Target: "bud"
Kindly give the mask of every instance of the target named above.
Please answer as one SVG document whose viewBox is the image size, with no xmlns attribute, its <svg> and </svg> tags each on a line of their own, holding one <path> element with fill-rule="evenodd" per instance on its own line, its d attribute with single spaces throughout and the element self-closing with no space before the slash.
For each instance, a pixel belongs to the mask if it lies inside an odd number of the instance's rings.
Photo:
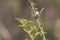
<svg viewBox="0 0 60 40">
<path fill-rule="evenodd" d="M 39 11 L 38 13 L 37 9 L 34 13 L 35 16 L 39 15 Z"/>
</svg>

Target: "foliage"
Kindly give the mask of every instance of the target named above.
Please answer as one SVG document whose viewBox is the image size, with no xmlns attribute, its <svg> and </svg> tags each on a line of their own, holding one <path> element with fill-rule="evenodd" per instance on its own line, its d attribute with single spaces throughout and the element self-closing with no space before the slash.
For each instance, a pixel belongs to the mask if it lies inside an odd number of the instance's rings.
<svg viewBox="0 0 60 40">
<path fill-rule="evenodd" d="M 20 23 L 22 24 L 20 25 L 23 29 L 29 36 L 31 39 L 31 40 L 35 40 L 35 39 L 38 35 L 43 36 L 43 40 L 46 40 L 45 35 L 46 32 L 44 32 L 43 27 L 41 20 L 40 16 L 41 17 L 40 13 L 41 14 L 44 9 L 43 7 L 40 12 L 37 10 L 39 8 L 35 8 L 36 3 L 35 3 L 30 0 L 27 1 L 31 4 L 31 11 L 32 9 L 31 13 L 33 17 L 34 18 L 36 18 L 32 20 L 28 20 L 23 18 L 16 18 L 16 20 Z M 37 21 L 36 22 L 36 23 L 35 25 L 33 20 Z M 28 40 L 30 39 L 25 39 Z"/>
<path fill-rule="evenodd" d="M 30 34 L 28 35 L 30 36 L 32 40 L 34 40 L 38 34 L 41 34 L 41 32 L 39 32 L 39 27 L 38 29 L 37 25 L 31 25 L 32 22 L 33 24 L 33 22 L 26 19 L 16 18 L 22 25 L 20 26 L 22 26 L 24 31 L 28 33 L 26 34 Z"/>
</svg>

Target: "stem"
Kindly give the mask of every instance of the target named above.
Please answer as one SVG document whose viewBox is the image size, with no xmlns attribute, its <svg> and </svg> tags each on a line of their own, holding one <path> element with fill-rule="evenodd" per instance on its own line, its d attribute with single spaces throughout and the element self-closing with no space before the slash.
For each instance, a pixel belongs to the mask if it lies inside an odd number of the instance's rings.
<svg viewBox="0 0 60 40">
<path fill-rule="evenodd" d="M 43 36 L 43 40 L 46 40 L 45 36 L 45 32 L 44 31 L 42 26 L 41 28 L 42 24 L 40 21 L 40 16 L 38 16 L 38 18 L 36 20 L 39 28 L 40 28 L 42 36 Z M 28 0 L 29 4 L 30 3 L 32 11 L 33 11 L 34 14 L 35 10 L 33 3 L 32 4 L 31 0 Z M 33 40 L 34 40 L 33 35 L 32 37 L 31 33 L 29 33 L 30 38 Z M 44 9 L 43 7 L 42 10 L 40 11 L 40 15 Z"/>
<path fill-rule="evenodd" d="M 34 40 L 33 35 L 32 37 L 31 33 L 28 33 L 31 39 L 32 40 Z"/>
<path fill-rule="evenodd" d="M 36 20 L 39 28 L 40 28 L 42 36 L 43 36 L 43 40 L 46 40 L 45 35 L 45 33 L 43 29 L 42 23 L 40 21 L 40 15 Z M 42 27 L 41 28 L 41 26 L 42 26 Z"/>
<path fill-rule="evenodd" d="M 28 0 L 29 4 L 30 2 L 31 8 L 34 14 L 35 10 L 34 6 L 31 1 L 32 0 Z"/>
<path fill-rule="evenodd" d="M 30 31 L 27 31 L 26 29 L 22 29 L 27 33 L 28 33 L 28 34 L 31 39 L 32 40 L 34 40 L 34 38 Z"/>
<path fill-rule="evenodd" d="M 46 38 L 44 34 L 43 35 L 43 40 L 46 40 Z"/>
</svg>

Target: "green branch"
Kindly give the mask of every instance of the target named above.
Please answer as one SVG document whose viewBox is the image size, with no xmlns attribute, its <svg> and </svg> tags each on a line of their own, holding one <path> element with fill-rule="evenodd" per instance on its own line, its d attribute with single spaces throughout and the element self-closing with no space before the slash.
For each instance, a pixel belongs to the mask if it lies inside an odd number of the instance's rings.
<svg viewBox="0 0 60 40">
<path fill-rule="evenodd" d="M 32 19 L 32 21 L 22 18 L 24 19 L 20 18 L 16 18 L 16 20 L 20 23 L 22 24 L 19 26 L 22 26 L 23 30 L 28 34 L 31 39 L 31 40 L 35 40 L 35 39 L 38 35 L 43 36 L 43 40 L 46 40 L 45 33 L 47 32 L 44 32 L 43 26 L 41 21 L 41 17 L 40 19 L 41 15 L 39 15 L 43 12 L 44 8 L 42 8 L 40 12 L 37 10 L 35 10 L 39 8 L 35 8 L 36 3 L 32 2 L 32 0 L 28 0 L 29 4 L 30 2 L 32 12 L 31 13 L 33 12 L 33 15 L 31 15 L 35 17 L 33 18 L 37 17 L 37 18 L 33 20 L 36 20 L 37 23 L 35 25 Z M 25 39 L 28 40 L 30 39 Z M 38 26 L 37 27 L 37 25 L 38 25 Z M 40 30 L 40 31 L 39 32 L 39 30 Z"/>
</svg>

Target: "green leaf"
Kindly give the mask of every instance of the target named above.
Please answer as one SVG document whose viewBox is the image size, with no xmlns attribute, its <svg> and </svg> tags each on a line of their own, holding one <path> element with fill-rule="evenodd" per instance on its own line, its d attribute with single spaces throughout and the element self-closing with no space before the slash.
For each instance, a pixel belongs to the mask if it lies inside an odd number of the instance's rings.
<svg viewBox="0 0 60 40">
<path fill-rule="evenodd" d="M 27 27 L 32 21 L 28 21 L 27 19 L 17 18 L 16 19 L 17 21 L 22 24 L 23 27 Z"/>
</svg>

